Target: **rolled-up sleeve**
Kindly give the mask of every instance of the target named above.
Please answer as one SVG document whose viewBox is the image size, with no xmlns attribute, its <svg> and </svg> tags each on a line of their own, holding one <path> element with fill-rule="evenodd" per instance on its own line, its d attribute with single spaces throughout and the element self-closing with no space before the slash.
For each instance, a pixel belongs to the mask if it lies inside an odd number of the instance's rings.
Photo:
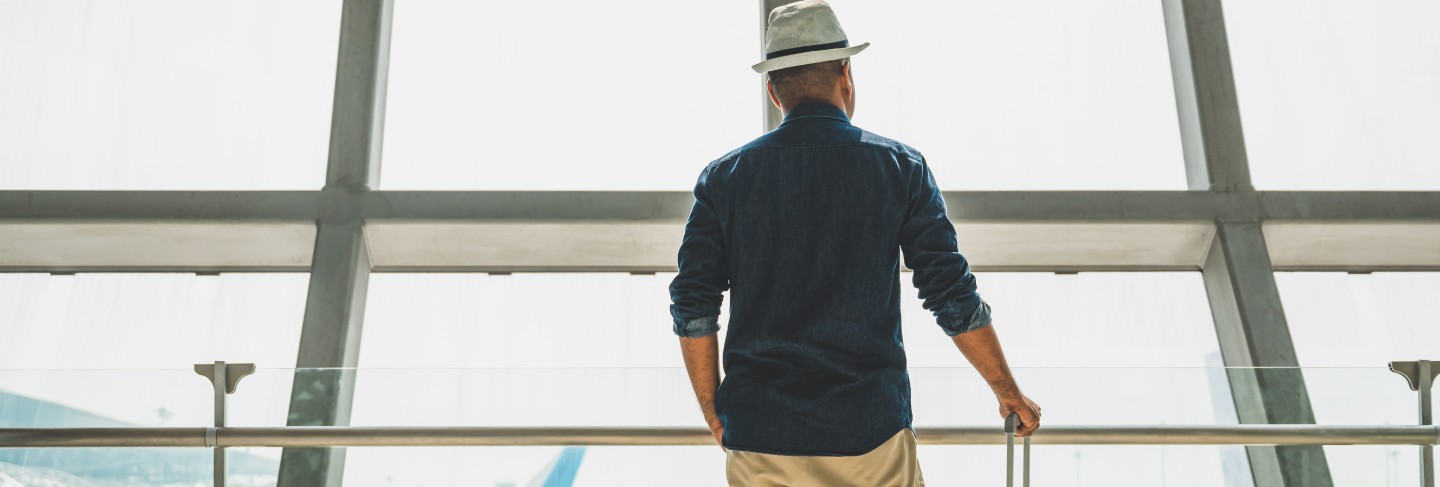
<svg viewBox="0 0 1440 487">
<path fill-rule="evenodd" d="M 724 293 L 729 287 L 729 274 L 727 253 L 715 202 L 709 195 L 707 185 L 710 168 L 702 172 L 694 190 L 695 202 L 688 220 L 678 254 L 678 273 L 669 287 L 672 301 L 670 311 L 673 321 L 673 331 L 677 336 L 693 338 L 715 334 L 719 330 L 718 317 Z"/>
<path fill-rule="evenodd" d="M 990 306 L 979 296 L 975 277 L 970 271 L 967 259 L 958 251 L 956 233 L 948 217 L 943 197 L 926 162 L 921 156 L 914 164 L 910 175 L 907 214 L 902 224 L 899 241 L 906 266 L 913 271 L 913 283 L 924 308 L 932 312 L 943 331 L 951 336 L 987 326 L 992 322 Z"/>
</svg>

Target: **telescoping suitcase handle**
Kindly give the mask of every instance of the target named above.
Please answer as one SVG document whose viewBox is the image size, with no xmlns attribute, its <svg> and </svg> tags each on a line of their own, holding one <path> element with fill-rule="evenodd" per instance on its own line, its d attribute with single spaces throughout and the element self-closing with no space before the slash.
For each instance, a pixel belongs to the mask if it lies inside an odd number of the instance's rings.
<svg viewBox="0 0 1440 487">
<path fill-rule="evenodd" d="M 1014 443 L 1017 427 L 1020 423 L 1017 413 L 1011 413 L 1005 420 L 1004 430 L 1006 435 L 1007 453 L 1007 464 L 1006 487 L 1014 487 L 1014 473 L 1015 447 Z M 1022 487 L 1030 487 L 1030 449 L 1031 437 L 1023 437 L 1022 482 Z"/>
</svg>

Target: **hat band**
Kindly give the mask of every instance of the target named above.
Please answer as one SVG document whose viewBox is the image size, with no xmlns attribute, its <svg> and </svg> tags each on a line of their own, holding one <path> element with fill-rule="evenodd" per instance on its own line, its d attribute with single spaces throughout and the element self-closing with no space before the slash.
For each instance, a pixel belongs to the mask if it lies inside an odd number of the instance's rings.
<svg viewBox="0 0 1440 487">
<path fill-rule="evenodd" d="M 848 38 L 837 42 L 808 46 L 804 46 L 777 51 L 766 54 L 765 59 L 769 60 L 785 56 L 807 52 L 822 50 L 848 47 Z"/>
</svg>

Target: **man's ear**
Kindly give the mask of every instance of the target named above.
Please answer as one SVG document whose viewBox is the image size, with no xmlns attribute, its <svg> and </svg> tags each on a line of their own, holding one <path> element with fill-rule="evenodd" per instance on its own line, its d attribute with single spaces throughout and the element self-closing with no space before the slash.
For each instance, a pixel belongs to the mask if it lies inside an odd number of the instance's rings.
<svg viewBox="0 0 1440 487">
<path fill-rule="evenodd" d="M 768 74 L 766 74 L 766 88 L 770 99 L 777 109 L 783 111 L 783 107 L 778 99 L 778 96 L 776 95 L 772 80 L 770 80 Z"/>
</svg>

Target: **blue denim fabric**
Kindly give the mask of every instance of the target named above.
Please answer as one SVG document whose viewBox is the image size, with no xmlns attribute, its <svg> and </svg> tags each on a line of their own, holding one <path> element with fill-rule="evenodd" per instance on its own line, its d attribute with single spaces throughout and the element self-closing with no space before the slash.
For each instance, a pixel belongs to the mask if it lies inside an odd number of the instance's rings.
<svg viewBox="0 0 1440 487">
<path fill-rule="evenodd" d="M 671 284 L 673 333 L 687 338 L 716 334 L 723 291 L 731 291 L 728 331 L 722 355 L 725 374 L 714 403 L 724 427 L 723 445 L 730 449 L 778 454 L 847 456 L 865 453 L 911 424 L 910 389 L 901 332 L 899 247 L 925 308 L 933 313 L 940 328 L 951 336 L 991 324 L 989 306 L 981 300 L 966 259 L 957 250 L 956 235 L 938 187 L 922 155 L 910 147 L 853 126 L 841 109 L 823 102 L 796 106 L 775 130 L 707 165 L 694 188 L 695 201 L 678 255 L 679 272 Z"/>
</svg>

